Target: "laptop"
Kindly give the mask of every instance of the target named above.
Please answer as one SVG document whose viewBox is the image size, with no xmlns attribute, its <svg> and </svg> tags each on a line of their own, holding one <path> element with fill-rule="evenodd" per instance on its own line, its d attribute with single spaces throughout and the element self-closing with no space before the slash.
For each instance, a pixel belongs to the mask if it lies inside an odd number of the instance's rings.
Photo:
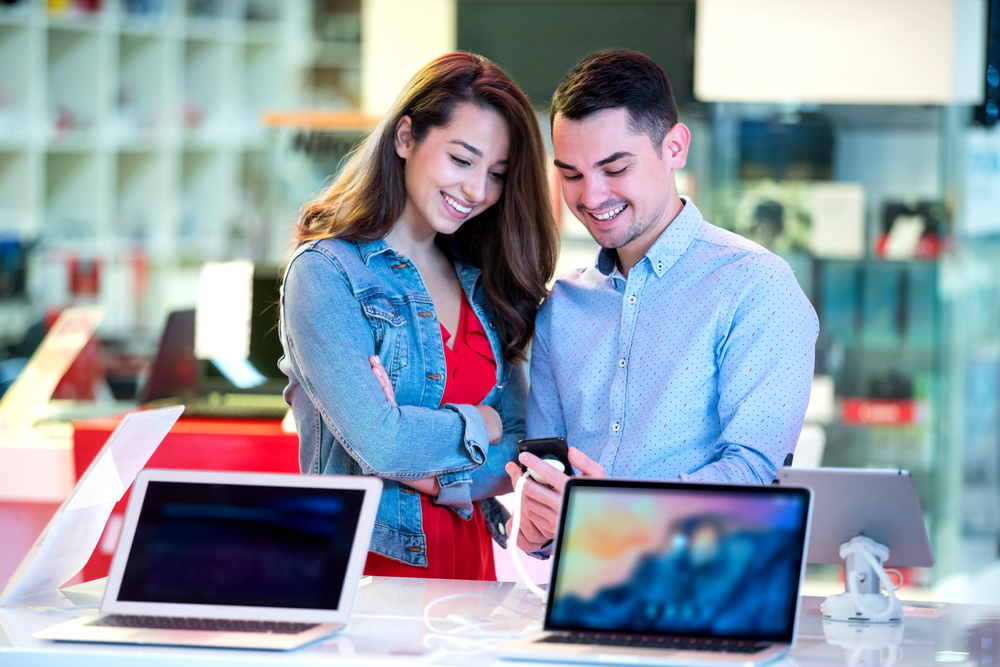
<svg viewBox="0 0 1000 667">
<path fill-rule="evenodd" d="M 36 638 L 49 640 L 288 650 L 315 641 L 347 625 L 366 558 L 382 485 L 380 478 L 364 476 L 320 476 L 146 469 L 138 474 L 116 549 L 99 615 L 86 615 L 34 634 Z"/>
<path fill-rule="evenodd" d="M 499 654 L 505 659 L 610 664 L 757 666 L 787 654 L 794 645 L 810 523 L 811 491 L 803 488 L 605 480 L 574 478 L 567 483 L 557 537 L 543 631 L 503 646 Z"/>
<path fill-rule="evenodd" d="M 149 377 L 140 397 L 140 403 L 152 406 L 184 404 L 186 417 L 212 417 L 282 419 L 289 410 L 281 394 L 289 380 L 276 366 L 283 352 L 276 324 L 275 305 L 278 301 L 280 278 L 277 268 L 253 267 L 252 292 L 250 301 L 249 332 L 246 357 L 225 360 L 199 357 L 196 353 L 198 323 L 195 309 L 175 311 L 169 314 Z"/>
</svg>

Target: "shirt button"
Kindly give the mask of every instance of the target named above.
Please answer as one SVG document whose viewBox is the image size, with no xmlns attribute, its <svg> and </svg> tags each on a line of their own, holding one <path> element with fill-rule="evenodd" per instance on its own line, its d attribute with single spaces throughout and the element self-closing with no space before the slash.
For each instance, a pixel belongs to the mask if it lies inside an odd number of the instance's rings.
<svg viewBox="0 0 1000 667">
<path fill-rule="evenodd" d="M 491 319 L 491 320 L 488 321 L 488 325 L 491 330 L 495 330 L 495 321 Z"/>
<path fill-rule="evenodd" d="M 662 262 L 658 262 L 656 266 L 658 271 L 662 271 L 664 267 L 663 263 Z"/>
<path fill-rule="evenodd" d="M 631 304 L 634 304 L 636 300 L 634 295 L 628 298 L 628 302 Z"/>
<path fill-rule="evenodd" d="M 626 366 L 626 361 L 623 357 L 619 362 L 619 366 L 623 368 Z"/>
<path fill-rule="evenodd" d="M 621 428 L 619 422 L 618 424 L 617 422 L 613 424 L 612 429 L 614 432 L 618 432 L 620 429 Z"/>
<path fill-rule="evenodd" d="M 498 523 L 497 525 L 498 531 L 500 535 L 506 535 L 504 523 Z"/>
</svg>

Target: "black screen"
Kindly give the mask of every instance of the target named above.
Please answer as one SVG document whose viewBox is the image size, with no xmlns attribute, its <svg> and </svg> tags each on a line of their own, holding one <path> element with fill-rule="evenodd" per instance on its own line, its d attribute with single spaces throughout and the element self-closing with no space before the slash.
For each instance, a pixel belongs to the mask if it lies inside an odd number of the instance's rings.
<svg viewBox="0 0 1000 667">
<path fill-rule="evenodd" d="M 149 482 L 118 596 L 118 601 L 247 606 L 337 610 L 364 496 L 364 490 L 298 488 L 164 482 Z"/>
</svg>

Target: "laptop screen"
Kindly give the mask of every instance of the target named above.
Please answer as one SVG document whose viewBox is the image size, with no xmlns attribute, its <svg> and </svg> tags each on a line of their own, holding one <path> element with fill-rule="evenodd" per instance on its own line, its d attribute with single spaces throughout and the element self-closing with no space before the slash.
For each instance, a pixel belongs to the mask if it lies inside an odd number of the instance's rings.
<svg viewBox="0 0 1000 667">
<path fill-rule="evenodd" d="M 120 586 L 117 601 L 337 610 L 365 494 L 363 489 L 340 489 L 149 481 Z"/>
<path fill-rule="evenodd" d="M 572 483 L 568 487 L 546 621 L 546 629 L 683 635 L 791 642 L 808 520 L 808 491 L 801 489 L 617 482 Z"/>
</svg>

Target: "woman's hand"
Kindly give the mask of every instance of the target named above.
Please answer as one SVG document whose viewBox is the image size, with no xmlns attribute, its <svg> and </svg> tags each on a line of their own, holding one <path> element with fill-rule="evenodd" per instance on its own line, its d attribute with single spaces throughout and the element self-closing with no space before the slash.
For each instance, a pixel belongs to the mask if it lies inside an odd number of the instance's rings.
<svg viewBox="0 0 1000 667">
<path fill-rule="evenodd" d="M 397 406 L 394 393 L 394 389 L 382 364 L 378 355 L 371 355 L 369 359 L 372 371 L 380 385 L 388 402 L 390 402 L 393 406 Z"/>
<path fill-rule="evenodd" d="M 490 444 L 495 444 L 501 441 L 503 432 L 503 425 L 498 413 L 492 407 L 485 405 L 477 405 L 476 408 L 483 417 L 485 423 Z M 372 372 L 378 381 L 383 391 L 387 401 L 396 406 L 394 390 L 380 359 L 377 355 L 371 355 L 369 359 Z"/>
<path fill-rule="evenodd" d="M 489 444 L 496 444 L 501 441 L 503 433 L 503 426 L 502 421 L 498 413 L 491 407 L 487 405 L 477 405 L 476 408 L 481 414 L 485 422 L 489 440 Z"/>
</svg>

